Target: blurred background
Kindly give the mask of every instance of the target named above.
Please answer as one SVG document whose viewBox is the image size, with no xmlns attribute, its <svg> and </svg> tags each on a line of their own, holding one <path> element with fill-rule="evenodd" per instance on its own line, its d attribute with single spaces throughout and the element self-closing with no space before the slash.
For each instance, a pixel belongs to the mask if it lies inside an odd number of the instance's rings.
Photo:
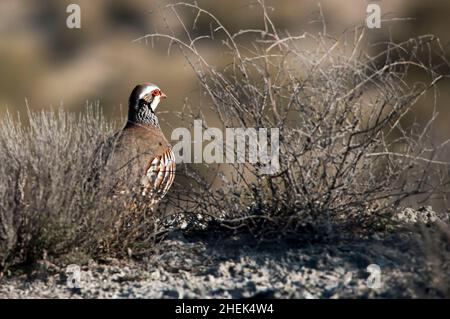
<svg viewBox="0 0 450 319">
<path fill-rule="evenodd" d="M 151 32 L 166 31 L 166 24 L 172 24 L 175 16 L 164 14 L 164 6 L 171 1 L 130 0 L 126 1 L 98 0 L 93 1 L 83 0 L 44 0 L 40 1 L 22 0 L 0 0 L 0 118 L 7 110 L 23 112 L 26 108 L 26 99 L 31 109 L 41 109 L 61 107 L 74 111 L 83 110 L 87 103 L 99 103 L 108 117 L 119 119 L 125 118 L 128 96 L 132 88 L 139 82 L 149 81 L 157 83 L 169 97 L 158 111 L 179 109 L 185 98 L 197 90 L 196 80 L 183 56 L 174 50 L 169 55 L 166 40 L 149 43 L 132 41 Z M 381 0 L 377 1 L 355 0 L 321 0 L 320 4 L 330 34 L 338 35 L 345 30 L 365 22 L 367 3 L 377 3 L 381 6 L 383 16 L 387 18 L 409 18 L 413 19 L 386 23 L 379 30 L 371 29 L 367 35 L 375 40 L 385 40 L 390 37 L 397 42 L 423 34 L 436 34 L 445 46 L 450 40 L 449 28 L 450 4 L 449 0 Z M 313 32 L 321 30 L 323 26 L 319 22 L 319 2 L 315 0 L 294 0 L 272 1 L 267 0 L 266 4 L 271 7 L 270 13 L 279 29 L 299 34 L 306 30 Z M 197 0 L 198 4 L 213 13 L 233 32 L 245 28 L 262 27 L 261 12 L 254 0 L 202 1 Z M 437 141 L 450 138 L 450 112 L 448 104 L 450 97 L 450 85 L 447 79 L 440 84 L 439 115 L 433 133 Z M 66 8 L 71 2 L 81 6 L 81 29 L 69 29 L 66 25 Z M 417 106 L 415 115 L 419 121 L 427 122 L 431 114 L 432 105 L 425 99 Z M 219 62 L 223 56 L 213 46 L 203 48 L 212 63 Z M 196 32 L 207 35 L 210 31 L 210 24 L 200 22 Z M 170 122 L 170 112 L 160 115 Z M 169 137 L 168 127 L 163 127 Z"/>
</svg>

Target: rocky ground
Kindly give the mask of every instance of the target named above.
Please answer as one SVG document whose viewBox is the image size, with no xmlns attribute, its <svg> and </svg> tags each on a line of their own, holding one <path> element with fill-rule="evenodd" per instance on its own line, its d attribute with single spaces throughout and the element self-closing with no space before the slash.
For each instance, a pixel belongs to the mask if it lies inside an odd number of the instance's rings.
<svg viewBox="0 0 450 319">
<path fill-rule="evenodd" d="M 258 243 L 249 237 L 218 234 L 188 234 L 178 231 L 167 238 L 150 257 L 139 261 L 121 261 L 113 259 L 95 262 L 91 261 L 81 266 L 79 288 L 71 288 L 67 281 L 69 275 L 67 267 L 59 267 L 45 260 L 31 273 L 4 277 L 0 282 L 0 298 L 249 298 L 253 297 L 266 298 L 371 298 L 432 297 L 439 296 L 433 286 L 432 273 L 426 254 L 422 252 L 413 233 L 406 231 L 388 236 L 374 235 L 369 237 L 349 240 L 342 239 L 322 242 L 306 240 Z M 366 268 L 371 264 L 379 265 L 381 272 L 379 288 L 370 288 L 366 281 L 370 275 Z M 399 217 L 415 223 L 416 213 L 412 210 Z"/>
</svg>

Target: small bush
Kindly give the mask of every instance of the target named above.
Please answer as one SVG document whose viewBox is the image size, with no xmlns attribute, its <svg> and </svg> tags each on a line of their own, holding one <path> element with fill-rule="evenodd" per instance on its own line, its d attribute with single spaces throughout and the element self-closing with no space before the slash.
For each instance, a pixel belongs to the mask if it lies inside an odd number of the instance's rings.
<svg viewBox="0 0 450 319">
<path fill-rule="evenodd" d="M 34 113 L 29 111 L 25 124 L 15 120 L 9 115 L 0 121 L 0 237 L 0 264 L 5 267 L 9 264 L 26 263 L 32 262 L 47 255 L 52 256 L 77 253 L 93 256 L 114 255 L 122 256 L 131 253 L 136 253 L 151 246 L 158 230 L 156 213 L 146 214 L 146 209 L 139 200 L 134 200 L 130 194 L 123 196 L 118 195 L 114 188 L 118 183 L 133 182 L 116 173 L 106 164 L 114 149 L 114 141 L 111 137 L 115 126 L 104 119 L 98 107 L 91 107 L 82 115 L 69 114 L 63 111 Z M 138 218 L 134 213 L 137 209 L 140 213 Z"/>
<path fill-rule="evenodd" d="M 280 172 L 270 175 L 261 172 L 259 164 L 233 164 L 209 165 L 208 169 L 187 165 L 178 170 L 178 175 L 184 175 L 190 187 L 183 187 L 172 193 L 174 205 L 183 216 L 213 220 L 227 227 L 248 229 L 259 236 L 284 236 L 290 233 L 297 234 L 306 228 L 347 229 L 351 231 L 385 229 L 390 212 L 409 197 L 442 193 L 449 164 L 436 161 L 444 145 L 431 146 L 429 132 L 437 112 L 432 110 L 430 123 L 422 128 L 416 123 L 407 124 L 405 119 L 419 99 L 428 92 L 436 93 L 437 83 L 448 75 L 448 65 L 438 39 L 432 36 L 419 37 L 402 43 L 384 43 L 377 46 L 377 54 L 370 56 L 367 51 L 366 29 L 359 28 L 335 38 L 325 32 L 314 35 L 306 32 L 298 37 L 277 30 L 262 1 L 261 5 L 263 28 L 239 31 L 233 34 L 211 13 L 194 4 L 180 3 L 167 7 L 181 26 L 167 25 L 168 33 L 152 33 L 136 41 L 168 39 L 169 48 L 176 47 L 185 57 L 198 79 L 204 108 L 192 106 L 188 100 L 178 118 L 185 124 L 202 118 L 205 128 L 212 122 L 222 128 L 238 127 L 280 128 Z M 201 51 L 208 40 L 210 46 L 216 45 L 226 60 L 223 66 L 213 65 Z M 198 35 L 196 25 L 199 20 L 210 23 L 212 32 L 206 35 Z M 411 76 L 417 73 L 425 74 L 424 82 L 409 84 Z M 184 30 L 177 35 L 173 30 Z M 202 116 L 207 113 L 217 116 Z"/>
</svg>

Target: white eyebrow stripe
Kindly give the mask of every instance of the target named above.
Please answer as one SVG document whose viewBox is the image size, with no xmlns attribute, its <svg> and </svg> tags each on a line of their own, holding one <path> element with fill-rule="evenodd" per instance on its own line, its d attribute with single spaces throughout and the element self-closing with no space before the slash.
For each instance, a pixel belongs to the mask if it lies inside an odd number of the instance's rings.
<svg viewBox="0 0 450 319">
<path fill-rule="evenodd" d="M 146 85 L 142 91 L 139 95 L 139 99 L 141 99 L 155 90 L 160 90 L 158 86 L 155 85 L 150 83 L 151 84 Z"/>
<path fill-rule="evenodd" d="M 148 87 L 147 87 L 143 90 L 139 96 L 139 99 L 142 99 L 143 98 L 154 90 L 154 88 L 150 86 Z"/>
</svg>

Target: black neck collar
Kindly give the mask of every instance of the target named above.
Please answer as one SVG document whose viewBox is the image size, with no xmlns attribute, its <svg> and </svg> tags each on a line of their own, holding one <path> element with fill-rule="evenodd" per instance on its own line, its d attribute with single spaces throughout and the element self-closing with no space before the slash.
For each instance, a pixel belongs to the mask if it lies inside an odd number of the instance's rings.
<svg viewBox="0 0 450 319">
<path fill-rule="evenodd" d="M 136 124 L 149 125 L 154 126 L 160 128 L 158 119 L 156 115 L 152 109 L 149 103 L 141 99 L 138 106 L 136 107 L 131 106 L 129 109 L 128 121 Z"/>
</svg>

